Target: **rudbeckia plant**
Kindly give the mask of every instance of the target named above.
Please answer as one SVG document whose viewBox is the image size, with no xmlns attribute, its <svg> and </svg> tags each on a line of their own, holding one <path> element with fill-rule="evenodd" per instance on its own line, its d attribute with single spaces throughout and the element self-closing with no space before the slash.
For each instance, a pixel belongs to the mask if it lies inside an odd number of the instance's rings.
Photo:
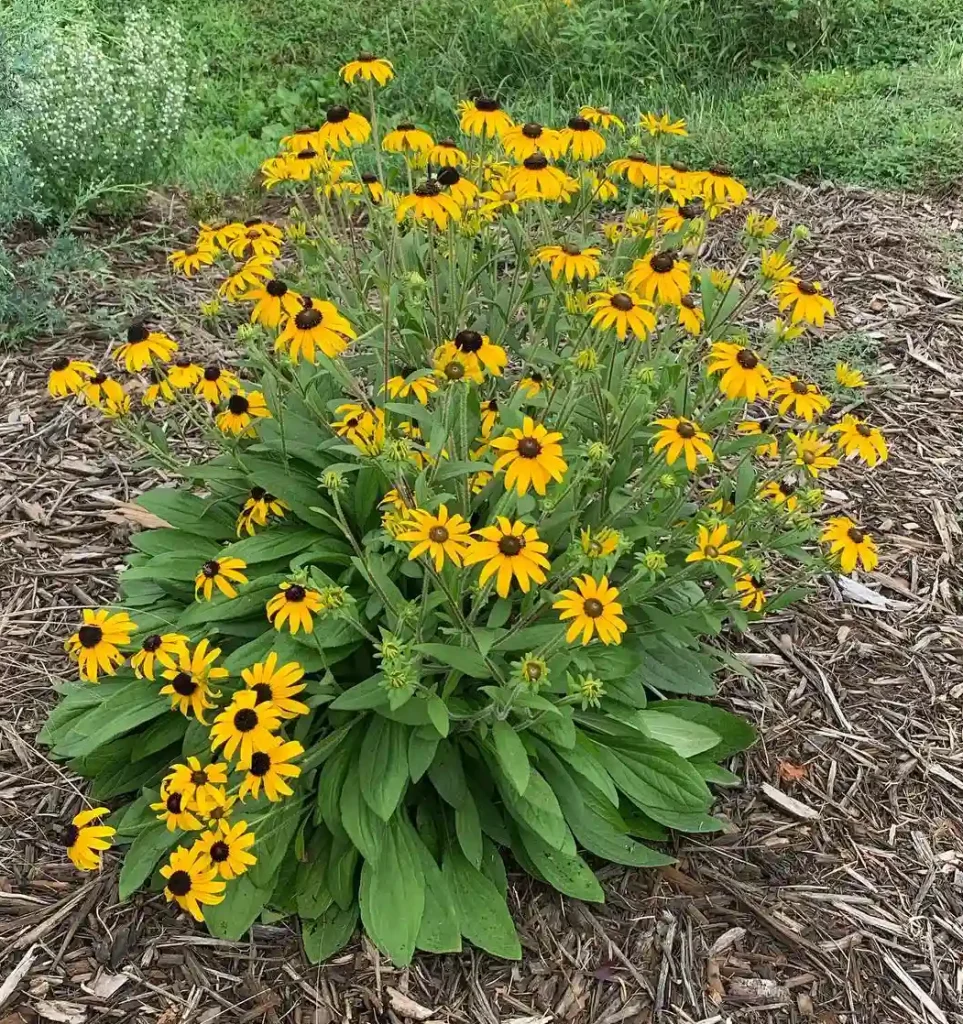
<svg viewBox="0 0 963 1024">
<path fill-rule="evenodd" d="M 206 256 L 173 264 L 224 300 L 217 315 L 243 356 L 223 366 L 193 359 L 194 340 L 160 322 L 133 323 L 114 352 L 127 380 L 62 356 L 51 368 L 50 396 L 100 410 L 176 483 L 144 493 L 137 501 L 166 525 L 136 533 L 114 607 L 88 610 L 65 646 L 75 672 L 42 735 L 54 754 L 91 782 L 91 805 L 65 831 L 66 854 L 81 868 L 96 868 L 110 843 L 125 847 L 120 897 L 148 885 L 222 938 L 239 939 L 256 920 L 297 915 L 308 955 L 318 961 L 338 951 L 359 927 L 398 965 L 419 951 L 458 951 L 466 941 L 503 958 L 522 954 L 506 901 L 506 871 L 520 869 L 573 899 L 603 900 L 596 870 L 607 861 L 644 869 L 670 864 L 673 832 L 710 834 L 723 827 L 713 810 L 723 788 L 738 784 L 730 759 L 754 741 L 753 729 L 716 700 L 715 676 L 735 664 L 712 639 L 789 604 L 828 563 L 847 572 L 876 565 L 876 544 L 855 518 L 823 516 L 819 483 L 846 458 L 875 466 L 889 455 L 879 430 L 851 414 L 833 426 L 832 397 L 867 382 L 850 368 L 834 384 L 787 371 L 793 338 L 835 313 L 820 284 L 772 275 L 774 252 L 785 269 L 801 235 L 754 211 L 735 243 L 706 245 L 716 217 L 745 219 L 746 189 L 727 171 L 666 163 L 663 135 L 685 146 L 684 122 L 587 105 L 558 127 L 518 119 L 493 96 L 464 101 L 450 137 L 438 142 L 410 120 L 380 132 L 376 90 L 395 73 L 392 63 L 367 53 L 342 68 L 345 96 L 317 125 L 294 130 L 263 169 L 265 187 L 290 199 L 286 219 L 203 226 L 177 250 Z"/>
</svg>

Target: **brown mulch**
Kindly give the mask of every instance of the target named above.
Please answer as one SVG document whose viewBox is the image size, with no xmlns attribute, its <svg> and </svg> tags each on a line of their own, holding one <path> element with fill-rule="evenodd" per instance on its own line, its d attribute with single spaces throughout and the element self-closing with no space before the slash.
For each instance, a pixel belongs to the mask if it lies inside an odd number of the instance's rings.
<svg viewBox="0 0 963 1024">
<path fill-rule="evenodd" d="M 284 925 L 260 925 L 239 945 L 212 939 L 154 896 L 117 903 L 115 858 L 100 876 L 78 878 L 56 844 L 57 824 L 79 808 L 77 781 L 32 744 L 54 697 L 50 683 L 65 668 L 61 644 L 82 608 L 111 598 L 130 529 L 118 507 L 148 484 L 101 425 L 73 408 L 51 405 L 44 392 L 45 365 L 59 352 L 103 354 L 105 338 L 86 331 L 81 313 L 68 337 L 0 358 L 0 658 L 0 1023 L 125 1021 L 184 1024 L 423 1020 L 522 1024 L 814 1020 L 821 1022 L 963 1022 L 963 595 L 960 570 L 963 433 L 963 296 L 948 270 L 942 240 L 959 233 L 963 206 L 856 190 L 788 188 L 762 197 L 786 221 L 799 220 L 814 230 L 807 254 L 840 308 L 833 332 L 862 332 L 892 384 L 864 395 L 870 418 L 886 431 L 893 457 L 874 473 L 839 474 L 826 486 L 830 506 L 859 518 L 878 537 L 882 558 L 878 572 L 860 575 L 861 588 L 828 578 L 817 595 L 728 642 L 756 675 L 722 680 L 722 700 L 758 724 L 761 741 L 734 767 L 746 777 L 742 789 L 721 793 L 718 807 L 732 825 L 725 835 L 679 840 L 677 867 L 658 872 L 608 867 L 599 872 L 608 896 L 605 906 L 579 905 L 517 875 L 511 895 L 525 953 L 520 964 L 503 963 L 470 949 L 458 956 L 419 956 L 410 969 L 399 972 L 361 941 L 321 968 L 304 961 L 295 933 Z M 88 300 L 120 318 L 119 301 L 132 275 L 155 280 L 145 299 L 173 311 L 184 296 L 164 277 L 162 241 L 146 241 L 136 262 L 113 254 L 114 277 L 91 283 Z"/>
</svg>

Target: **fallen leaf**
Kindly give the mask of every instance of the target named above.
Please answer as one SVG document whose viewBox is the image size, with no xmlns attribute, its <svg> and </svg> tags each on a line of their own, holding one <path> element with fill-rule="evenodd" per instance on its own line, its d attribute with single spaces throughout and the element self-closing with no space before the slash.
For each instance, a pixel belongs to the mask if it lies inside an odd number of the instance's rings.
<svg viewBox="0 0 963 1024">
<path fill-rule="evenodd" d="M 804 765 L 797 765 L 789 761 L 779 761 L 777 770 L 780 780 L 789 783 L 800 782 L 808 777 L 808 768 Z"/>
<path fill-rule="evenodd" d="M 87 1010 L 85 1006 L 60 1000 L 52 1000 L 48 1001 L 41 1001 L 35 1004 L 35 1008 L 42 1020 L 50 1021 L 56 1024 L 84 1024 L 87 1018 Z"/>
</svg>

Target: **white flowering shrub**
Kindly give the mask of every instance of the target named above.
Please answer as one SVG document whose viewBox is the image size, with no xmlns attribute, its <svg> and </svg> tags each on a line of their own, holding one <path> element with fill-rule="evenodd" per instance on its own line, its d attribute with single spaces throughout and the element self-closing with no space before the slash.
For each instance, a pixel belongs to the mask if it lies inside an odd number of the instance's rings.
<svg viewBox="0 0 963 1024">
<path fill-rule="evenodd" d="M 102 39 L 88 22 L 79 20 L 60 27 L 51 18 L 36 27 L 39 57 L 19 84 L 18 101 L 26 156 L 33 168 L 39 193 L 50 204 L 61 207 L 72 204 L 78 195 L 96 184 L 133 184 L 151 180 L 169 158 L 184 124 L 190 90 L 190 71 L 182 28 L 175 19 L 155 17 L 145 6 L 130 10 L 113 39 Z"/>
</svg>

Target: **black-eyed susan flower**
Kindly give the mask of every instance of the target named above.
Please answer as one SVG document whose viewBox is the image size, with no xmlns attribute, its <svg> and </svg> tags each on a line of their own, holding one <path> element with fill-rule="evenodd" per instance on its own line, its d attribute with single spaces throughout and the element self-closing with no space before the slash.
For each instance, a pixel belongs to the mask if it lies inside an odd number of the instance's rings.
<svg viewBox="0 0 963 1024">
<path fill-rule="evenodd" d="M 734 585 L 734 589 L 740 596 L 740 605 L 743 609 L 757 613 L 762 611 L 766 601 L 766 596 L 762 581 L 750 574 L 746 574 L 737 579 Z"/>
<path fill-rule="evenodd" d="M 269 329 L 276 329 L 286 316 L 295 316 L 304 308 L 300 294 L 292 290 L 282 281 L 271 279 L 238 296 L 240 301 L 248 301 L 254 303 L 250 316 L 251 322 L 260 324 Z"/>
<path fill-rule="evenodd" d="M 466 178 L 454 167 L 445 167 L 438 172 L 436 180 L 459 205 L 464 208 L 472 205 L 479 194 L 479 189 L 473 182 Z"/>
<path fill-rule="evenodd" d="M 510 171 L 506 184 L 518 194 L 530 198 L 536 197 L 550 200 L 567 201 L 578 189 L 578 181 L 568 175 L 558 167 L 550 163 L 543 153 L 535 153 Z"/>
<path fill-rule="evenodd" d="M 418 128 L 411 122 L 403 121 L 385 135 L 382 141 L 382 149 L 389 152 L 427 155 L 433 148 L 435 144 L 432 137 L 427 131 Z"/>
<path fill-rule="evenodd" d="M 591 560 L 608 558 L 617 551 L 621 540 L 619 532 L 609 527 L 594 530 L 589 527 L 580 529 L 580 545 L 583 553 Z"/>
<path fill-rule="evenodd" d="M 415 187 L 413 191 L 399 201 L 396 211 L 396 218 L 399 223 L 410 213 L 416 222 L 429 221 L 437 225 L 442 231 L 447 227 L 449 220 L 460 220 L 462 215 L 461 206 L 455 198 L 443 190 L 440 184 L 435 180 L 430 180 Z"/>
<path fill-rule="evenodd" d="M 569 153 L 573 159 L 585 161 L 594 160 L 604 152 L 606 145 L 604 137 L 594 128 L 589 120 L 579 115 L 569 120 L 566 127 L 559 133 L 561 145 L 561 152 Z"/>
<path fill-rule="evenodd" d="M 644 113 L 640 118 L 640 127 L 653 137 L 664 135 L 683 137 L 688 135 L 685 119 L 672 120 L 668 114 Z"/>
<path fill-rule="evenodd" d="M 484 562 L 479 578 L 479 584 L 484 585 L 493 575 L 496 579 L 496 591 L 500 597 L 507 598 L 514 577 L 523 593 L 528 593 L 532 583 L 544 584 L 550 563 L 547 558 L 548 544 L 540 540 L 536 528 L 519 521 L 513 522 L 506 517 L 498 516 L 495 524 L 475 531 L 472 542 L 464 557 L 464 563 L 468 566 Z"/>
<path fill-rule="evenodd" d="M 257 862 L 257 857 L 249 851 L 256 841 L 256 834 L 249 831 L 247 822 L 242 820 L 232 824 L 222 820 L 198 837 L 195 846 L 209 865 L 216 869 L 217 875 L 226 881 L 232 880 L 244 873 Z"/>
<path fill-rule="evenodd" d="M 537 396 L 545 389 L 551 385 L 539 371 L 533 370 L 529 370 L 518 382 L 517 387 L 524 394 L 526 398 L 531 399 Z"/>
<path fill-rule="evenodd" d="M 561 482 L 568 468 L 559 442 L 564 438 L 560 432 L 551 432 L 543 425 L 526 416 L 522 428 L 510 428 L 505 435 L 492 439 L 490 445 L 500 453 L 494 465 L 495 473 L 505 471 L 505 487 L 509 490 L 515 488 L 520 495 L 526 494 L 530 486 L 540 495 L 545 495 L 549 481 Z"/>
<path fill-rule="evenodd" d="M 690 473 L 696 469 L 699 456 L 710 462 L 714 462 L 714 455 L 710 446 L 711 437 L 699 428 L 698 424 L 691 420 L 680 417 L 670 417 L 655 420 L 655 424 L 662 428 L 656 435 L 653 451 L 657 453 L 665 449 L 666 463 L 671 466 L 682 456 Z"/>
<path fill-rule="evenodd" d="M 411 379 L 407 379 L 417 371 L 405 370 L 399 374 L 389 378 L 384 386 L 390 398 L 405 398 L 412 395 L 423 405 L 427 405 L 431 394 L 437 391 L 439 384 L 430 376 L 424 375 Z"/>
<path fill-rule="evenodd" d="M 232 760 L 236 752 L 240 761 L 249 760 L 254 752 L 269 748 L 274 742 L 274 735 L 280 724 L 280 716 L 277 708 L 271 703 L 259 703 L 256 691 L 245 689 L 236 692 L 230 704 L 218 714 L 211 729 L 211 747 L 216 752 L 221 746 L 223 756 Z"/>
<path fill-rule="evenodd" d="M 187 718 L 192 710 L 199 723 L 206 724 L 203 713 L 216 705 L 207 698 L 220 696 L 220 692 L 214 689 L 211 684 L 228 677 L 228 670 L 214 664 L 221 653 L 221 648 L 210 649 L 208 640 L 204 638 L 198 643 L 193 652 L 181 652 L 175 667 L 166 669 L 161 675 L 168 681 L 159 693 L 170 696 L 173 709 L 178 710 Z"/>
<path fill-rule="evenodd" d="M 562 275 L 569 283 L 575 279 L 593 280 L 600 273 L 599 257 L 602 251 L 596 247 L 583 248 L 573 243 L 564 243 L 559 245 L 548 245 L 540 247 L 534 255 L 537 260 L 550 266 L 552 279 L 556 280 Z"/>
<path fill-rule="evenodd" d="M 782 281 L 790 277 L 796 269 L 784 253 L 777 250 L 764 249 L 760 256 L 760 275 L 765 281 L 774 282 Z"/>
<path fill-rule="evenodd" d="M 109 419 L 115 419 L 129 414 L 131 409 L 131 398 L 125 391 L 118 397 L 108 395 L 102 403 L 97 407 L 104 416 Z"/>
<path fill-rule="evenodd" d="M 466 154 L 450 137 L 436 142 L 428 153 L 428 164 L 443 167 L 459 167 L 467 165 L 468 159 Z"/>
<path fill-rule="evenodd" d="M 742 567 L 742 561 L 732 553 L 743 546 L 740 541 L 728 539 L 728 525 L 723 522 L 713 527 L 700 526 L 698 530 L 696 549 L 685 558 L 687 563 L 706 561 L 728 564 L 738 569 Z"/>
<path fill-rule="evenodd" d="M 656 319 L 652 303 L 637 294 L 614 287 L 592 294 L 588 308 L 593 315 L 591 325 L 603 330 L 615 330 L 619 340 L 624 340 L 630 330 L 640 340 L 656 329 Z"/>
<path fill-rule="evenodd" d="M 247 568 L 247 563 L 239 558 L 228 557 L 219 559 L 212 559 L 204 563 L 195 578 L 195 599 L 211 600 L 215 587 L 228 598 L 233 600 L 237 595 L 237 590 L 234 584 L 247 584 L 248 579 L 241 570 Z"/>
<path fill-rule="evenodd" d="M 266 616 L 276 630 L 281 630 L 286 622 L 291 633 L 296 634 L 302 627 L 305 633 L 312 633 L 314 626 L 312 615 L 321 611 L 323 607 L 321 596 L 318 591 L 304 587 L 302 584 L 285 581 L 280 584 L 279 592 L 271 597 L 266 605 Z"/>
<path fill-rule="evenodd" d="M 232 273 L 219 285 L 218 294 L 229 301 L 236 301 L 246 292 L 262 285 L 264 281 L 274 277 L 274 257 L 265 254 L 252 256 Z"/>
<path fill-rule="evenodd" d="M 159 372 L 156 367 L 151 367 L 149 371 L 151 382 L 145 391 L 142 400 L 144 406 L 151 408 L 161 401 L 172 402 L 176 399 L 176 393 L 166 376 Z"/>
<path fill-rule="evenodd" d="M 203 266 L 208 266 L 214 263 L 218 251 L 211 245 L 196 244 L 173 252 L 167 257 L 174 270 L 189 278 Z"/>
<path fill-rule="evenodd" d="M 598 107 L 586 105 L 580 108 L 579 112 L 579 116 L 591 122 L 591 123 L 600 125 L 604 130 L 614 126 L 620 130 L 625 131 L 625 125 L 623 120 L 608 108 L 603 106 Z"/>
<path fill-rule="evenodd" d="M 111 839 L 117 830 L 107 825 L 95 824 L 97 820 L 110 813 L 107 807 L 96 807 L 81 812 L 74 816 L 69 824 L 64 827 L 60 838 L 69 858 L 76 868 L 82 871 L 92 871 L 101 868 L 103 852 L 111 847 Z"/>
<path fill-rule="evenodd" d="M 665 251 L 648 255 L 635 261 L 625 278 L 626 286 L 643 298 L 658 303 L 678 306 L 682 297 L 690 292 L 691 278 L 689 262 L 678 257 L 676 253 L 671 251 Z"/>
<path fill-rule="evenodd" d="M 226 883 L 216 879 L 216 870 L 196 843 L 189 849 L 180 846 L 172 853 L 168 864 L 161 867 L 160 873 L 165 880 L 164 894 L 168 902 L 174 901 L 200 923 L 204 921 L 203 907 L 216 905 L 223 901 Z"/>
<path fill-rule="evenodd" d="M 587 644 L 596 634 L 603 644 L 620 644 L 627 626 L 622 616 L 622 605 L 616 600 L 619 593 L 618 589 L 610 585 L 606 576 L 597 581 L 589 573 L 573 579 L 576 590 L 564 590 L 553 604 L 553 608 L 561 610 L 559 617 L 562 622 L 571 620 L 566 633 L 566 642 L 573 643 L 580 632 L 582 646 Z"/>
<path fill-rule="evenodd" d="M 787 512 L 795 512 L 799 505 L 796 484 L 790 479 L 786 478 L 782 480 L 768 482 L 759 490 L 759 497 L 776 505 L 784 507 Z"/>
<path fill-rule="evenodd" d="M 691 294 L 683 295 L 680 301 L 678 315 L 678 324 L 689 334 L 696 336 L 702 332 L 705 320 L 704 313 L 695 296 Z"/>
<path fill-rule="evenodd" d="M 232 393 L 240 389 L 240 382 L 236 374 L 229 370 L 224 369 L 215 364 L 212 364 L 203 369 L 195 387 L 195 393 L 212 404 L 217 404 L 221 399 L 229 397 Z"/>
<path fill-rule="evenodd" d="M 435 514 L 421 509 L 413 509 L 408 512 L 405 532 L 399 534 L 397 539 L 414 545 L 409 554 L 409 560 L 414 560 L 424 554 L 433 560 L 436 571 L 441 571 L 447 558 L 456 566 L 460 568 L 470 543 L 470 524 L 459 514 L 450 515 L 446 505 L 442 504 Z"/>
<path fill-rule="evenodd" d="M 303 308 L 293 317 L 289 317 L 275 343 L 275 350 L 286 353 L 293 362 L 297 363 L 303 358 L 313 364 L 316 360 L 316 350 L 320 350 L 329 359 L 337 358 L 348 346 L 349 342 L 357 337 L 356 331 L 332 302 L 304 297 L 302 301 Z"/>
<path fill-rule="evenodd" d="M 388 60 L 369 52 L 361 52 L 355 59 L 348 62 L 340 68 L 339 74 L 346 83 L 351 84 L 358 78 L 365 81 L 374 81 L 380 86 L 386 85 L 394 76 L 393 64 Z"/>
<path fill-rule="evenodd" d="M 498 420 L 499 412 L 498 400 L 493 398 L 482 402 L 481 409 L 481 436 L 483 440 L 488 440 Z"/>
<path fill-rule="evenodd" d="M 239 538 L 242 532 L 246 532 L 250 536 L 254 535 L 256 526 L 266 526 L 270 515 L 284 519 L 285 511 L 290 510 L 287 504 L 263 488 L 255 486 L 251 490 L 238 516 L 236 527 L 236 534 Z"/>
<path fill-rule="evenodd" d="M 471 329 L 458 331 L 453 340 L 444 343 L 435 354 L 435 365 L 446 365 L 452 358 L 459 358 L 470 372 L 476 372 L 482 369 L 496 376 L 501 375 L 507 365 L 508 355 L 505 349 L 491 342 L 488 336 Z"/>
<path fill-rule="evenodd" d="M 635 187 L 655 186 L 659 181 L 662 175 L 659 167 L 648 160 L 643 154 L 634 153 L 610 162 L 606 168 L 606 174 L 610 177 L 622 177 Z"/>
<path fill-rule="evenodd" d="M 204 765 L 197 756 L 188 756 L 184 764 L 179 763 L 172 766 L 170 771 L 164 778 L 161 788 L 161 794 L 177 792 L 183 799 L 183 806 L 198 810 L 201 814 L 206 814 L 208 807 L 216 803 L 220 792 L 227 783 L 227 764 L 220 762 Z"/>
<path fill-rule="evenodd" d="M 508 156 L 519 161 L 537 153 L 543 153 L 548 159 L 553 159 L 560 155 L 564 147 L 560 133 L 553 129 L 547 128 L 536 122 L 527 123 L 513 126 L 504 132 L 501 139 L 503 148 Z"/>
<path fill-rule="evenodd" d="M 262 184 L 265 189 L 270 190 L 283 182 L 303 180 L 304 166 L 299 155 L 309 151 L 301 149 L 297 154 L 286 154 L 266 159 L 260 166 L 262 177 Z M 310 175 L 312 168 L 310 163 L 307 167 L 308 177 Z"/>
<path fill-rule="evenodd" d="M 855 457 L 872 467 L 888 459 L 888 447 L 881 431 L 855 416 L 848 414 L 843 417 L 842 421 L 828 429 L 829 434 L 838 433 L 836 441 L 838 447 L 849 457 Z"/>
<path fill-rule="evenodd" d="M 744 398 L 749 402 L 768 396 L 771 372 L 754 350 L 736 343 L 724 342 L 715 342 L 712 347 L 707 369 L 710 374 L 721 373 L 719 388 L 727 398 L 734 399 Z"/>
<path fill-rule="evenodd" d="M 251 256 L 275 258 L 280 255 L 283 232 L 275 223 L 257 218 L 245 221 L 242 231 L 236 233 L 227 244 L 227 250 L 236 260 Z"/>
<path fill-rule="evenodd" d="M 698 172 L 701 192 L 710 200 L 738 205 L 745 201 L 748 194 L 744 185 L 732 176 L 731 169 L 723 165 L 715 165 L 706 171 Z"/>
<path fill-rule="evenodd" d="M 747 216 L 743 230 L 746 236 L 757 241 L 763 241 L 771 237 L 779 227 L 779 222 L 776 218 L 757 211 L 751 211 Z"/>
<path fill-rule="evenodd" d="M 174 362 L 167 367 L 167 380 L 174 387 L 180 390 L 193 389 L 200 381 L 204 373 L 204 368 L 185 357 Z"/>
<path fill-rule="evenodd" d="M 309 709 L 307 705 L 293 698 L 306 688 L 302 680 L 306 670 L 295 660 L 278 666 L 278 655 L 272 651 L 264 661 L 242 670 L 241 675 L 246 687 L 254 691 L 258 699 L 258 703 L 271 702 L 277 710 L 281 718 L 292 718 L 308 713 Z"/>
<path fill-rule="evenodd" d="M 580 180 L 583 191 L 588 192 L 591 197 L 601 202 L 608 202 L 618 197 L 618 185 L 605 175 L 599 175 L 590 169 L 584 169 L 581 175 Z"/>
<path fill-rule="evenodd" d="M 375 173 L 371 172 L 363 172 L 360 177 L 363 190 L 373 204 L 379 205 L 384 201 L 387 194 L 383 184 Z M 389 198 L 394 197 L 394 193 L 390 193 Z"/>
<path fill-rule="evenodd" d="M 95 611 L 85 608 L 81 627 L 65 642 L 65 648 L 71 659 L 78 663 L 80 679 L 95 683 L 99 682 L 99 674 L 115 675 L 117 666 L 123 663 L 125 657 L 118 648 L 130 644 L 130 636 L 138 628 L 125 611 L 112 613 L 104 609 Z"/>
<path fill-rule="evenodd" d="M 393 488 L 386 492 L 383 498 L 379 504 L 379 508 L 391 508 L 400 514 L 405 515 L 411 507 L 403 494 L 397 488 Z"/>
<path fill-rule="evenodd" d="M 806 323 L 820 327 L 824 325 L 826 316 L 835 316 L 835 307 L 831 300 L 822 294 L 822 287 L 818 282 L 805 280 L 788 279 L 780 282 L 773 288 L 773 294 L 777 298 L 779 311 L 791 310 L 790 317 L 791 324 Z"/>
<path fill-rule="evenodd" d="M 310 126 L 303 126 L 296 129 L 288 135 L 281 138 L 280 143 L 281 148 L 290 153 L 296 153 L 305 148 L 317 148 L 317 128 Z"/>
<path fill-rule="evenodd" d="M 832 447 L 832 443 L 821 439 L 815 430 L 808 430 L 801 436 L 791 432 L 787 435 L 795 447 L 794 465 L 803 467 L 810 476 L 818 478 L 820 472 L 838 466 L 839 459 L 828 454 Z"/>
<path fill-rule="evenodd" d="M 131 657 L 131 665 L 137 678 L 145 678 L 154 681 L 155 662 L 166 669 L 173 669 L 182 655 L 186 655 L 188 638 L 185 634 L 173 633 L 163 634 L 150 634 L 143 639 L 140 650 Z"/>
<path fill-rule="evenodd" d="M 272 742 L 262 749 L 255 751 L 248 757 L 242 757 L 238 764 L 238 770 L 246 773 L 239 788 L 239 796 L 242 800 L 248 793 L 257 798 L 263 784 L 264 792 L 270 802 L 275 802 L 286 796 L 291 796 L 293 791 L 287 780 L 301 775 L 301 768 L 289 762 L 304 753 L 304 747 L 297 741 L 286 741 L 280 737 L 272 737 Z"/>
<path fill-rule="evenodd" d="M 86 382 L 97 375 L 97 368 L 88 362 L 76 360 L 66 357 L 60 357 L 51 364 L 47 385 L 48 392 L 52 398 L 63 398 L 81 391 Z"/>
<path fill-rule="evenodd" d="M 255 436 L 253 421 L 259 418 L 270 418 L 272 416 L 262 392 L 254 391 L 248 392 L 240 391 L 228 397 L 226 408 L 216 416 L 216 425 L 223 432 L 238 436 Z"/>
<path fill-rule="evenodd" d="M 491 138 L 499 137 L 513 125 L 512 119 L 502 108 L 499 100 L 486 96 L 480 96 L 473 100 L 464 100 L 459 103 L 460 129 L 467 134 Z"/>
<path fill-rule="evenodd" d="M 838 362 L 835 368 L 835 375 L 837 383 L 846 388 L 855 389 L 866 387 L 867 383 L 865 378 L 861 371 L 851 366 L 845 362 Z"/>
<path fill-rule="evenodd" d="M 772 397 L 781 416 L 791 412 L 808 422 L 812 422 L 814 418 L 821 416 L 829 407 L 831 403 L 829 398 L 821 393 L 817 384 L 805 382 L 792 374 L 785 377 L 773 378 L 771 382 Z"/>
<path fill-rule="evenodd" d="M 225 787 L 211 787 L 207 794 L 205 808 L 198 811 L 207 826 L 214 826 L 217 822 L 229 819 L 237 799 L 236 795 L 229 795 Z"/>
<path fill-rule="evenodd" d="M 335 151 L 366 142 L 371 135 L 371 126 L 366 118 L 342 105 L 335 105 L 327 109 L 325 120 L 317 130 L 318 143 Z"/>
<path fill-rule="evenodd" d="M 866 572 L 874 571 L 879 561 L 877 547 L 872 537 L 858 526 L 853 520 L 845 516 L 830 518 L 820 537 L 821 541 L 830 545 L 830 555 L 838 558 L 842 571 L 847 574 L 852 573 L 859 563 Z"/>
<path fill-rule="evenodd" d="M 187 831 L 197 831 L 203 829 L 203 823 L 194 814 L 189 801 L 183 793 L 162 785 L 160 800 L 150 805 L 151 809 L 158 812 L 157 819 L 165 823 L 168 830 L 173 831 L 180 829 Z"/>
<path fill-rule="evenodd" d="M 339 437 L 343 437 L 353 441 L 356 434 L 367 434 L 370 429 L 370 424 L 373 419 L 373 413 L 360 404 L 351 402 L 339 405 L 335 411 L 335 415 L 340 418 L 333 421 L 331 427 Z"/>
<path fill-rule="evenodd" d="M 518 215 L 522 202 L 526 200 L 536 200 L 540 198 L 537 192 L 510 186 L 504 181 L 500 180 L 494 183 L 491 189 L 480 192 L 479 197 L 482 202 L 479 211 L 482 216 L 491 218 L 496 214 L 508 212 Z"/>
<path fill-rule="evenodd" d="M 178 349 L 177 343 L 162 332 L 151 331 L 141 322 L 135 322 L 130 325 L 127 331 L 127 341 L 113 354 L 116 361 L 123 364 L 129 373 L 139 372 L 156 361 L 167 362 Z"/>
<path fill-rule="evenodd" d="M 769 421 L 764 422 L 749 420 L 745 420 L 737 424 L 737 432 L 743 436 L 770 434 L 773 424 Z M 777 458 L 779 453 L 779 446 L 778 441 L 775 437 L 771 437 L 755 447 L 754 451 L 756 455 L 773 458 Z"/>
</svg>

